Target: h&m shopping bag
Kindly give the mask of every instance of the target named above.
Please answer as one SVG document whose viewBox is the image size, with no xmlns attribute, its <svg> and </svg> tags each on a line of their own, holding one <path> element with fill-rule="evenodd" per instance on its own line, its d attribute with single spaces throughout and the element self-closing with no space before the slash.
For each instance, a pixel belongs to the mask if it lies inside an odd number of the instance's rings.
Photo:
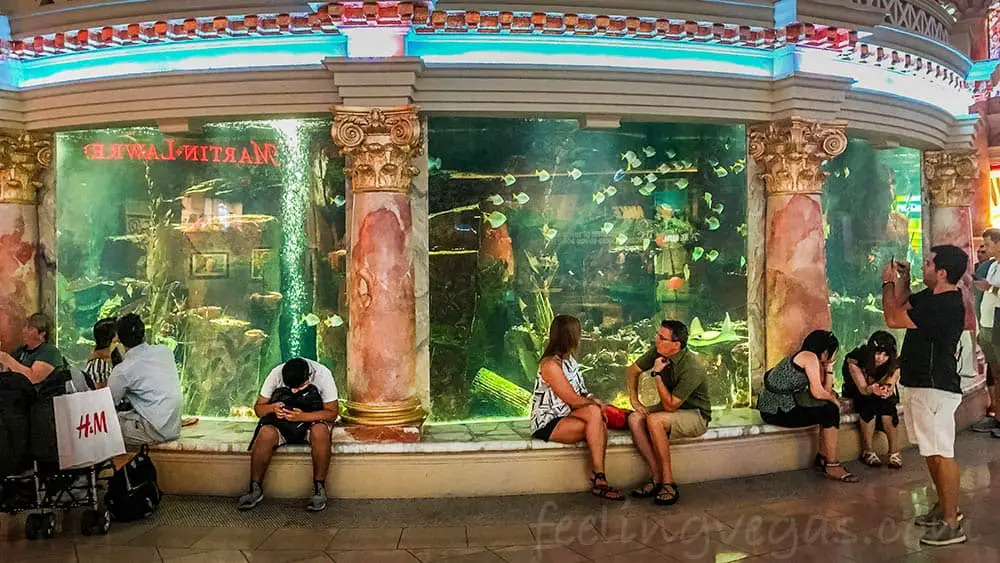
<svg viewBox="0 0 1000 563">
<path fill-rule="evenodd" d="M 53 399 L 60 469 L 65 470 L 91 466 L 126 452 L 118 417 L 115 410 L 112 395 L 108 388 L 98 390 L 58 396 Z"/>
</svg>

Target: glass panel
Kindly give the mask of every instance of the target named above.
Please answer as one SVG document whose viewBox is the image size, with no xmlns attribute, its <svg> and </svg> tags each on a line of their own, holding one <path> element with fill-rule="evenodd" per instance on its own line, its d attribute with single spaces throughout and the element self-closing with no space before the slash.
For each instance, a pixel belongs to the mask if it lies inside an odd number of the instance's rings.
<svg viewBox="0 0 1000 563">
<path fill-rule="evenodd" d="M 339 384 L 344 385 L 346 328 L 344 298 L 344 184 L 341 160 L 329 157 L 329 123 L 311 119 L 207 124 L 200 133 L 167 136 L 152 128 L 111 129 L 57 133 L 58 345 L 71 361 L 83 364 L 92 350 L 92 327 L 98 319 L 136 311 L 146 321 L 148 341 L 173 347 L 182 378 L 186 414 L 206 416 L 249 416 L 264 375 L 284 359 L 299 355 L 319 360 L 333 369 Z"/>
<path fill-rule="evenodd" d="M 833 330 L 841 342 L 840 360 L 851 350 L 867 341 L 872 332 L 886 329 L 882 316 L 880 287 L 882 266 L 890 259 L 907 260 L 916 265 L 914 271 L 919 272 L 922 255 L 921 151 L 909 148 L 875 149 L 867 140 L 851 139 L 844 153 L 827 164 L 826 169 L 830 174 L 824 185 L 823 205 L 827 221 L 827 275 L 829 283 Z M 897 331 L 897 341 L 901 344 L 902 331 Z M 839 365 L 836 372 L 839 382 L 841 375 Z"/>
<path fill-rule="evenodd" d="M 583 320 L 584 332 L 579 357 L 589 389 L 604 399 L 628 406 L 624 369 L 651 346 L 661 319 L 677 318 L 691 325 L 691 348 L 704 355 L 716 408 L 749 405 L 746 329 L 745 226 L 745 129 L 740 126 L 656 124 L 625 124 L 614 130 L 582 130 L 574 120 L 432 118 L 429 125 L 430 177 L 431 394 L 435 421 L 526 416 L 540 355 L 553 314 L 572 314 Z M 650 405 L 658 402 L 648 377 L 643 377 L 643 397 Z"/>
</svg>

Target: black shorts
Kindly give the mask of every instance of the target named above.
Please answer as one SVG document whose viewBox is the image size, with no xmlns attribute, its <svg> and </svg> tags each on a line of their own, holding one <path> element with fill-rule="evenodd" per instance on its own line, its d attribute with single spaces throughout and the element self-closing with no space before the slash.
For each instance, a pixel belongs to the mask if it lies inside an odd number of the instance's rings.
<svg viewBox="0 0 1000 563">
<path fill-rule="evenodd" d="M 880 397 L 866 396 L 860 396 L 853 399 L 854 407 L 860 418 L 865 422 L 870 422 L 877 418 L 881 421 L 882 417 L 892 417 L 893 427 L 898 426 L 899 422 L 898 411 L 897 407 L 899 398 L 895 397 L 884 399 Z"/>
<path fill-rule="evenodd" d="M 761 417 L 765 423 L 786 428 L 801 428 L 818 425 L 824 428 L 840 428 L 840 411 L 838 406 L 831 402 L 819 407 L 804 407 L 798 406 L 787 412 L 780 411 L 775 414 L 761 412 Z"/>
<path fill-rule="evenodd" d="M 566 417 L 556 417 L 547 424 L 537 430 L 532 434 L 533 438 L 541 440 L 546 442 L 550 441 L 551 435 L 558 423 Z"/>
</svg>

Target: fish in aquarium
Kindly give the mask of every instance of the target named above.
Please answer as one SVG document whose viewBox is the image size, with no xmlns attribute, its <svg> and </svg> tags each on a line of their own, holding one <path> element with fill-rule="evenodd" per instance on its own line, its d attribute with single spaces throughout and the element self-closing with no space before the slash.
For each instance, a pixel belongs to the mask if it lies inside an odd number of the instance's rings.
<svg viewBox="0 0 1000 563">
<path fill-rule="evenodd" d="M 665 233 L 658 233 L 655 238 L 655 242 L 658 247 L 662 247 L 666 245 L 667 241 L 667 237 Z"/>
<path fill-rule="evenodd" d="M 746 266 L 746 258 L 745 256 L 741 256 L 740 261 L 740 267 L 742 268 Z"/>
<path fill-rule="evenodd" d="M 724 209 L 724 205 L 721 203 L 717 203 L 711 207 L 712 211 L 716 213 L 717 214 L 722 214 L 722 213 Z"/>
<path fill-rule="evenodd" d="M 514 200 L 520 205 L 524 205 L 530 201 L 530 196 L 524 192 L 520 192 L 513 195 Z"/>
<path fill-rule="evenodd" d="M 641 177 L 637 176 L 633 176 L 631 179 L 631 183 L 635 186 L 637 187 L 641 185 L 643 183 L 643 179 Z"/>
<path fill-rule="evenodd" d="M 622 246 L 625 245 L 628 240 L 628 236 L 626 234 L 622 233 L 623 234 L 619 234 L 616 238 L 615 241 L 618 246 Z"/>
<path fill-rule="evenodd" d="M 707 260 L 711 261 L 709 262 L 713 262 L 718 258 L 720 254 L 718 250 L 714 249 L 711 249 L 706 255 Z"/>
<path fill-rule="evenodd" d="M 324 325 L 330 328 L 335 328 L 344 325 L 345 323 L 344 319 L 340 315 L 334 314 L 323 321 Z"/>
<path fill-rule="evenodd" d="M 691 271 L 689 265 L 685 264 L 682 271 L 684 279 L 690 279 L 691 273 Z"/>
<path fill-rule="evenodd" d="M 652 183 L 656 182 L 658 180 L 658 176 L 651 172 L 647 174 L 644 178 L 645 178 L 647 182 Z"/>
<path fill-rule="evenodd" d="M 501 178 L 505 185 L 509 187 L 515 183 L 516 183 L 517 179 L 512 174 L 508 173 Z"/>
<path fill-rule="evenodd" d="M 743 223 L 737 227 L 736 230 L 739 234 L 743 236 L 747 236 L 748 229 L 746 223 Z"/>
<path fill-rule="evenodd" d="M 650 146 L 647 146 L 642 149 L 645 156 L 650 158 L 656 155 L 656 151 L 654 147 Z"/>
<path fill-rule="evenodd" d="M 728 176 L 728 171 L 725 167 L 721 166 L 718 166 L 714 168 L 715 174 L 716 172 L 717 177 L 722 178 Z"/>
<path fill-rule="evenodd" d="M 622 180 L 625 178 L 626 172 L 624 169 L 618 169 L 615 173 L 613 179 L 613 181 L 617 182 Z"/>
<path fill-rule="evenodd" d="M 665 174 L 669 172 L 670 171 L 670 167 L 665 163 L 661 163 L 654 171 L 660 174 Z"/>
<path fill-rule="evenodd" d="M 546 223 L 540 230 L 543 237 L 547 242 L 553 240 L 558 233 L 558 230 L 552 228 Z"/>
<path fill-rule="evenodd" d="M 334 205 L 339 208 L 339 207 L 343 207 L 346 203 L 346 199 L 344 195 L 337 195 L 333 200 Z"/>
<path fill-rule="evenodd" d="M 568 176 L 572 178 L 574 180 L 578 180 L 584 174 L 577 168 L 573 168 L 568 172 Z"/>
<path fill-rule="evenodd" d="M 665 153 L 665 154 L 667 157 L 672 159 L 672 158 L 676 157 L 676 153 L 672 150 L 670 150 L 668 149 Z"/>
<path fill-rule="evenodd" d="M 692 251 L 692 261 L 696 261 L 700 260 L 703 256 L 705 252 L 704 247 L 696 246 Z"/>
<path fill-rule="evenodd" d="M 656 206 L 656 211 L 658 215 L 662 218 L 668 218 L 672 216 L 674 210 L 670 205 L 663 203 Z"/>
<path fill-rule="evenodd" d="M 551 175 L 546 169 L 538 170 L 536 168 L 535 174 L 540 182 L 545 182 L 551 179 Z"/>
<path fill-rule="evenodd" d="M 474 234 L 478 234 L 475 228 L 470 225 L 466 224 L 459 224 L 455 226 L 456 231 L 461 232 L 470 232 Z"/>
<path fill-rule="evenodd" d="M 621 160 L 628 162 L 636 158 L 637 158 L 637 154 L 633 151 L 630 150 L 625 153 L 621 153 Z"/>
<path fill-rule="evenodd" d="M 709 163 L 712 167 L 716 167 L 720 164 L 719 163 L 718 161 L 713 159 L 709 159 Z"/>
<path fill-rule="evenodd" d="M 678 189 L 683 190 L 687 188 L 689 184 L 689 180 L 685 178 L 680 178 L 682 179 L 678 179 L 675 183 L 678 188 Z"/>
<path fill-rule="evenodd" d="M 720 220 L 716 217 L 708 217 L 706 220 L 706 224 L 709 230 L 717 230 L 720 226 Z"/>
<path fill-rule="evenodd" d="M 685 282 L 685 278 L 678 276 L 674 276 L 667 280 L 667 285 L 669 289 L 676 291 L 682 289 Z"/>
<path fill-rule="evenodd" d="M 729 167 L 733 173 L 737 175 L 741 173 L 745 168 L 745 159 L 739 159 L 735 163 Z"/>
<path fill-rule="evenodd" d="M 638 191 L 641 195 L 646 196 L 650 196 L 656 189 L 656 184 L 646 184 L 645 186 L 641 187 Z"/>
<path fill-rule="evenodd" d="M 688 169 L 686 168 L 691 168 L 693 164 L 691 161 L 687 160 L 681 160 L 679 164 L 683 168 Z"/>
<path fill-rule="evenodd" d="M 704 196 L 704 200 L 709 207 L 713 204 L 713 196 L 711 192 L 705 192 Z"/>
<path fill-rule="evenodd" d="M 604 192 L 595 192 L 592 197 L 592 199 L 595 203 L 599 205 L 605 201 L 606 197 Z"/>
<path fill-rule="evenodd" d="M 497 194 L 493 194 L 487 198 L 487 201 L 493 205 L 496 206 L 502 205 L 504 203 L 504 199 L 501 195 Z"/>
<path fill-rule="evenodd" d="M 302 323 L 303 323 L 310 327 L 314 327 L 320 324 L 321 320 L 319 316 L 314 313 L 308 313 L 302 315 L 300 319 Z"/>
<path fill-rule="evenodd" d="M 605 188 L 604 193 L 609 197 L 616 195 L 618 190 L 615 186 L 611 185 L 610 185 Z"/>
<path fill-rule="evenodd" d="M 601 232 L 605 234 L 609 234 L 613 229 L 614 228 L 614 224 L 610 222 L 605 222 L 601 228 Z"/>
<path fill-rule="evenodd" d="M 441 157 L 433 158 L 428 157 L 428 170 L 431 171 L 436 170 L 440 170 L 442 165 L 442 161 Z"/>
<path fill-rule="evenodd" d="M 643 250 L 648 250 L 652 242 L 651 239 L 646 238 L 648 239 L 644 239 L 642 244 Z"/>
<path fill-rule="evenodd" d="M 507 217 L 502 213 L 498 211 L 493 212 L 488 212 L 483 215 L 483 219 L 489 223 L 491 227 L 495 229 L 501 226 L 506 223 Z"/>
<path fill-rule="evenodd" d="M 847 167 L 846 166 L 843 170 L 843 175 L 845 179 L 849 177 L 850 175 L 850 169 Z"/>
</svg>

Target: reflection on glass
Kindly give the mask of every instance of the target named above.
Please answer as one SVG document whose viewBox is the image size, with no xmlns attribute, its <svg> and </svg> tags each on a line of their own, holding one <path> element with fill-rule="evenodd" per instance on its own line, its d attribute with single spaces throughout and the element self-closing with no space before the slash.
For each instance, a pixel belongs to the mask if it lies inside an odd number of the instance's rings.
<svg viewBox="0 0 1000 563">
<path fill-rule="evenodd" d="M 170 136 L 148 128 L 64 132 L 57 135 L 58 344 L 73 362 L 84 363 L 92 345 L 91 327 L 99 319 L 136 311 L 146 320 L 148 339 L 174 348 L 185 392 L 185 414 L 208 416 L 252 416 L 250 408 L 269 369 L 292 355 L 320 358 L 344 384 L 346 334 L 343 301 L 344 186 L 341 163 L 329 156 L 328 122 L 308 120 L 208 124 L 198 133 Z"/>
<path fill-rule="evenodd" d="M 824 185 L 823 204 L 826 221 L 827 274 L 829 285 L 833 331 L 841 341 L 841 360 L 844 354 L 867 341 L 872 332 L 885 329 L 881 307 L 880 276 L 882 267 L 889 259 L 906 260 L 918 266 L 922 263 L 921 154 L 919 150 L 906 148 L 876 149 L 866 140 L 851 139 L 844 153 L 828 162 L 825 168 L 830 174 Z M 835 372 L 839 380 L 841 372 L 839 366 Z M 901 334 L 895 334 L 901 342 Z"/>
<path fill-rule="evenodd" d="M 623 370 L 651 345 L 660 319 L 678 318 L 691 325 L 691 348 L 703 355 L 712 383 L 713 402 L 717 409 L 749 406 L 745 260 L 746 168 L 745 132 L 742 127 L 662 124 L 626 124 L 615 130 L 583 130 L 572 120 L 433 118 L 429 123 L 431 332 L 431 395 L 435 420 L 526 416 L 540 353 L 554 314 L 576 314 L 585 324 L 580 358 L 590 391 L 620 406 L 629 406 Z M 654 405 L 655 391 L 645 377 L 642 397 Z"/>
</svg>

